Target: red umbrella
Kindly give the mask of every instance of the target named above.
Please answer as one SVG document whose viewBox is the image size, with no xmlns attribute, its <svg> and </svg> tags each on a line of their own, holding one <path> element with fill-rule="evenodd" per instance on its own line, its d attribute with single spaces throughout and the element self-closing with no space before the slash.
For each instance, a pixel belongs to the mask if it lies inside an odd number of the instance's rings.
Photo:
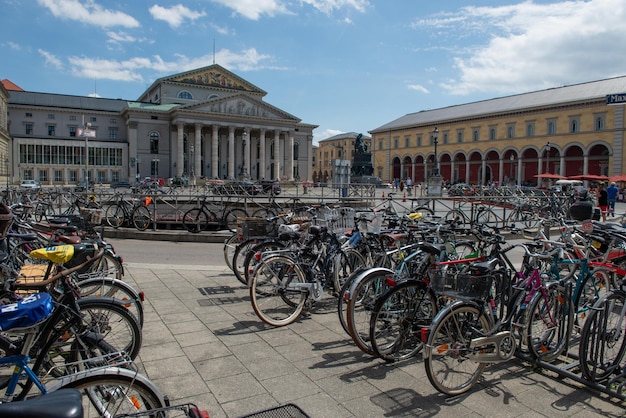
<svg viewBox="0 0 626 418">
<path fill-rule="evenodd" d="M 599 181 L 609 181 L 609 177 L 600 175 L 587 174 L 583 174 L 581 175 L 571 176 L 567 179 L 574 180 L 580 180 Z"/>
<path fill-rule="evenodd" d="M 546 179 L 566 179 L 566 177 L 557 174 L 547 173 L 544 173 L 536 175 L 534 177 Z"/>
<path fill-rule="evenodd" d="M 626 174 L 618 174 L 620 175 L 610 176 L 609 179 L 610 181 L 615 182 L 626 182 Z"/>
</svg>

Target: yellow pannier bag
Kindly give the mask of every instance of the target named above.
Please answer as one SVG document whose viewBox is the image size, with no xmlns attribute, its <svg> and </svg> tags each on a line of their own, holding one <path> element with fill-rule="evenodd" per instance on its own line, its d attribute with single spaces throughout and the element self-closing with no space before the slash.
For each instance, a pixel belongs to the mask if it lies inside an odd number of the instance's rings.
<svg viewBox="0 0 626 418">
<path fill-rule="evenodd" d="M 43 248 L 38 249 L 31 251 L 30 256 L 37 259 L 46 259 L 51 261 L 57 264 L 63 264 L 71 260 L 74 255 L 74 245 L 61 245 L 59 246 L 55 246 Z"/>
</svg>

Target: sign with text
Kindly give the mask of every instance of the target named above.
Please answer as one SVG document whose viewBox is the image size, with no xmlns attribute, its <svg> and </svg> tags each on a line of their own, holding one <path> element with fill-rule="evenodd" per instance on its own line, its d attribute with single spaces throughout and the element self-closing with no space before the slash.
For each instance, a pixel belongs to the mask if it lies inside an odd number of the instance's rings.
<svg viewBox="0 0 626 418">
<path fill-rule="evenodd" d="M 82 137 L 91 138 L 96 138 L 96 131 L 92 129 L 79 129 L 78 132 L 78 136 Z"/>
<path fill-rule="evenodd" d="M 621 93 L 619 94 L 615 94 L 607 95 L 606 98 L 606 104 L 609 105 L 613 105 L 626 104 L 626 93 Z"/>
</svg>

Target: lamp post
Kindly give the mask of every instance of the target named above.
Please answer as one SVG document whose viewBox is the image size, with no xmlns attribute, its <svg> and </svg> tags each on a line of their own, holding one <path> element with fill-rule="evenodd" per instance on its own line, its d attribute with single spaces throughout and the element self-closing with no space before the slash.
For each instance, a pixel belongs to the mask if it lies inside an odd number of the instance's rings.
<svg viewBox="0 0 626 418">
<path fill-rule="evenodd" d="M 437 127 L 436 126 L 434 130 L 432 133 L 434 148 L 434 161 L 433 165 L 432 174 L 434 176 L 438 176 L 439 174 L 438 161 L 437 152 L 438 138 L 438 134 L 439 132 Z"/>
<path fill-rule="evenodd" d="M 8 192 L 9 186 L 9 178 L 10 174 L 9 165 L 10 162 L 8 156 L 5 160 L 6 168 L 6 188 Z"/>
<path fill-rule="evenodd" d="M 509 182 L 514 184 L 513 177 L 513 167 L 515 158 L 514 154 L 511 154 L 510 157 L 510 171 Z"/>
</svg>

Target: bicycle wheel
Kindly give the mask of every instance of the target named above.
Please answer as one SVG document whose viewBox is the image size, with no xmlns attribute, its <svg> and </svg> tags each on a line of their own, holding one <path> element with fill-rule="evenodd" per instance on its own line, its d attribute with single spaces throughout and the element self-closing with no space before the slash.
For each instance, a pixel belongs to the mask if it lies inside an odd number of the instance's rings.
<svg viewBox="0 0 626 418">
<path fill-rule="evenodd" d="M 345 332 L 350 336 L 350 333 L 347 322 L 347 308 L 350 291 L 350 289 L 356 278 L 360 276 L 365 270 L 369 269 L 369 267 L 355 271 L 347 278 L 338 294 L 337 303 L 337 307 L 340 323 Z"/>
<path fill-rule="evenodd" d="M 105 214 L 105 218 L 108 225 L 114 228 L 119 228 L 124 222 L 126 217 L 124 208 L 121 205 L 118 204 L 107 207 Z"/>
<path fill-rule="evenodd" d="M 610 288 L 610 282 L 604 274 L 592 274 L 588 271 L 580 281 L 575 292 L 574 304 L 577 322 L 578 327 L 582 327 L 591 308 L 596 302 L 598 299 L 607 294 Z"/>
<path fill-rule="evenodd" d="M 253 248 L 261 242 L 259 239 L 248 239 L 241 243 L 235 250 L 232 261 L 232 269 L 238 281 L 245 285 L 249 284 L 248 283 L 245 276 L 245 260 L 247 255 L 251 252 Z"/>
<path fill-rule="evenodd" d="M 119 279 L 104 277 L 91 278 L 77 281 L 75 285 L 78 290 L 81 297 L 95 296 L 112 298 L 122 303 L 137 320 L 141 328 L 143 326 L 144 316 L 144 311 L 142 299 L 139 293 L 127 283 Z"/>
<path fill-rule="evenodd" d="M 480 224 L 490 225 L 493 226 L 497 225 L 498 221 L 498 217 L 497 216 L 491 209 L 481 209 L 483 210 L 478 210 L 478 212 L 476 216 L 476 221 Z"/>
<path fill-rule="evenodd" d="M 446 213 L 442 219 L 442 223 L 446 224 L 450 224 L 458 226 L 463 227 L 467 226 L 468 220 L 464 213 L 460 210 L 454 209 Z"/>
<path fill-rule="evenodd" d="M 366 260 L 360 253 L 353 249 L 347 249 L 340 252 L 335 259 L 333 267 L 333 280 L 334 292 L 339 293 L 343 285 L 349 276 L 355 271 L 360 270 L 366 267 Z"/>
<path fill-rule="evenodd" d="M 63 385 L 58 389 L 69 388 L 78 390 L 83 396 L 84 417 L 110 417 L 125 414 L 136 414 L 160 408 L 167 407 L 164 397 L 152 383 L 145 377 L 129 370 L 114 367 L 110 368 L 92 371 Z"/>
<path fill-rule="evenodd" d="M 605 380 L 613 373 L 622 371 L 622 362 L 626 349 L 625 317 L 626 311 L 625 294 L 622 290 L 617 290 L 606 295 L 595 304 L 585 321 L 581 334 L 579 349 L 580 366 L 582 377 L 589 381 L 598 382 Z"/>
<path fill-rule="evenodd" d="M 261 207 L 257 209 L 252 213 L 252 217 L 262 218 L 265 219 L 277 216 L 279 214 L 273 209 L 268 207 L 268 208 Z"/>
<path fill-rule="evenodd" d="M 242 241 L 242 237 L 239 234 L 235 233 L 225 240 L 223 251 L 224 253 L 224 257 L 226 264 L 231 270 L 233 269 L 232 262 L 235 251 L 237 247 Z"/>
<path fill-rule="evenodd" d="M 140 231 L 144 231 L 150 226 L 152 217 L 150 212 L 148 208 L 144 206 L 139 206 L 135 208 L 131 216 L 132 222 L 135 228 Z"/>
<path fill-rule="evenodd" d="M 251 248 L 246 255 L 243 264 L 243 269 L 245 281 L 249 286 L 251 275 L 259 262 L 260 264 L 265 253 L 283 249 L 286 247 L 284 243 L 271 240 L 273 241 L 267 241 L 261 242 Z"/>
<path fill-rule="evenodd" d="M 194 233 L 198 233 L 202 231 L 207 229 L 209 220 L 209 215 L 201 208 L 193 208 L 185 212 L 183 216 L 182 223 L 184 228 L 189 232 Z"/>
<path fill-rule="evenodd" d="M 288 325 L 298 319 L 303 309 L 309 293 L 308 288 L 303 286 L 306 282 L 305 275 L 297 264 L 291 259 L 280 256 L 266 258 L 257 268 L 251 279 L 250 288 L 250 294 L 252 306 L 258 317 L 266 324 L 277 327 Z"/>
<path fill-rule="evenodd" d="M 447 395 L 456 395 L 464 393 L 471 389 L 481 376 L 486 364 L 473 361 L 471 357 L 474 351 L 470 345 L 475 338 L 486 335 L 490 329 L 490 325 L 486 316 L 476 306 L 462 303 L 450 306 L 437 314 L 431 325 L 431 331 L 426 345 L 424 354 L 427 377 L 435 389 Z"/>
<path fill-rule="evenodd" d="M 346 318 L 349 332 L 356 346 L 364 352 L 368 354 L 374 354 L 370 341 L 370 318 L 378 298 L 388 288 L 394 283 L 394 272 L 390 269 L 376 268 L 374 269 L 366 270 L 360 277 L 355 280 L 348 296 Z"/>
<path fill-rule="evenodd" d="M 231 232 L 236 232 L 237 228 L 237 218 L 245 218 L 249 216 L 245 210 L 239 208 L 235 208 L 227 211 L 224 215 L 224 224 Z"/>
<path fill-rule="evenodd" d="M 538 291 L 528 305 L 526 321 L 527 331 L 527 347 L 532 356 L 537 359 L 549 362 L 559 356 L 567 345 L 572 323 L 573 307 L 571 300 L 566 293 L 564 287 L 553 282 L 547 288 L 544 296 L 543 292 Z"/>
<path fill-rule="evenodd" d="M 374 354 L 388 362 L 392 362 L 412 357 L 422 350 L 423 346 L 421 339 L 421 329 L 430 325 L 437 311 L 437 302 L 435 296 L 424 282 L 416 280 L 410 280 L 394 287 L 385 292 L 378 300 L 371 315 L 369 337 Z"/>
<path fill-rule="evenodd" d="M 48 203 L 39 203 L 35 206 L 33 214 L 35 221 L 39 222 L 43 220 L 46 221 L 51 217 L 55 217 L 55 211 L 52 205 Z"/>
<path fill-rule="evenodd" d="M 111 277 L 121 280 L 123 276 L 123 271 L 124 271 L 121 259 L 110 250 L 107 249 L 103 255 L 96 261 L 88 265 L 86 271 L 80 271 L 79 279 L 87 278 L 94 275 L 98 277 L 105 275 Z"/>
</svg>

